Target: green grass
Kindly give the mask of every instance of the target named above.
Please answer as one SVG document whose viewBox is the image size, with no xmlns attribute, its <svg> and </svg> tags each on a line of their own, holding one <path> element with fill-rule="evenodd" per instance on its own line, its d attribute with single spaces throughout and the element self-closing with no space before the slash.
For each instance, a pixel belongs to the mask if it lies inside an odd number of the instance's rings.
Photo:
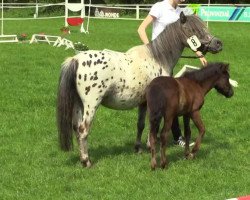
<svg viewBox="0 0 250 200">
<path fill-rule="evenodd" d="M 73 50 L 52 47 L 47 44 L 31 44 L 26 43 L 10 44 L 0 44 L 0 92 L 0 156 L 0 199 L 7 199 L 153 199 L 223 199 L 250 194 L 250 161 L 249 157 L 250 147 L 250 121 L 249 117 L 250 91 L 249 76 L 250 72 L 249 59 L 250 52 L 249 47 L 250 41 L 249 32 L 250 24 L 240 23 L 209 23 L 212 33 L 222 39 L 225 48 L 220 54 L 214 55 L 207 54 L 208 61 L 225 61 L 231 64 L 231 77 L 239 82 L 239 87 L 235 89 L 235 96 L 231 99 L 226 99 L 212 91 L 207 97 L 202 112 L 202 117 L 206 126 L 206 132 L 201 149 L 195 160 L 189 161 L 183 159 L 183 149 L 169 145 L 167 152 L 170 164 L 167 170 L 158 170 L 152 172 L 149 165 L 150 155 L 145 151 L 140 155 L 134 154 L 133 147 L 136 135 L 136 128 L 137 110 L 125 111 L 110 110 L 102 107 L 98 110 L 89 138 L 90 155 L 94 165 L 91 169 L 83 169 L 80 164 L 77 144 L 72 152 L 67 153 L 60 151 L 58 146 L 55 113 L 57 86 L 61 64 L 65 58 L 74 54 Z M 89 35 L 78 33 L 78 29 L 73 29 L 71 35 L 67 36 L 70 40 L 83 42 L 93 49 L 102 49 L 106 48 L 121 51 L 125 51 L 130 48 L 141 43 L 136 31 L 140 21 L 91 20 Z M 24 21 L 20 22 L 10 21 L 5 22 L 5 34 L 26 33 L 30 36 L 34 33 L 44 32 L 53 35 L 61 35 L 59 30 L 63 25 L 63 19 L 56 20 Z M 176 71 L 184 64 L 199 65 L 198 60 L 181 59 L 177 66 Z M 197 135 L 197 130 L 192 126 L 193 138 Z M 147 127 L 142 138 L 145 142 L 148 129 Z M 188 49 L 185 54 L 193 55 Z"/>
</svg>

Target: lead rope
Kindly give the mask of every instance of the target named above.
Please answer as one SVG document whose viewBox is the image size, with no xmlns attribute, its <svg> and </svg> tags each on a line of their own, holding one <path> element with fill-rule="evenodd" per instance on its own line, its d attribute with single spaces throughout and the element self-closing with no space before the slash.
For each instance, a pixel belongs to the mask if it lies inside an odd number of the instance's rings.
<svg viewBox="0 0 250 200">
<path fill-rule="evenodd" d="M 181 56 L 181 58 L 187 58 L 194 59 L 203 58 L 205 56 L 203 55 L 199 56 Z"/>
</svg>

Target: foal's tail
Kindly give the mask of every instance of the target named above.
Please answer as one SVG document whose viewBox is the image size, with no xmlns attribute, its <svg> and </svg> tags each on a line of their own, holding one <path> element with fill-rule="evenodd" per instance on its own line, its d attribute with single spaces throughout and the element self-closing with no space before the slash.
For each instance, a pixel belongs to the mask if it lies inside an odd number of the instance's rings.
<svg viewBox="0 0 250 200">
<path fill-rule="evenodd" d="M 78 68 L 78 62 L 77 60 L 73 58 L 69 58 L 63 63 L 60 76 L 58 89 L 57 106 L 57 119 L 58 133 L 60 145 L 61 149 L 67 151 L 71 150 L 73 145 L 72 136 L 72 122 L 73 112 L 74 102 L 79 96 L 77 92 L 76 85 L 76 72 Z"/>
</svg>

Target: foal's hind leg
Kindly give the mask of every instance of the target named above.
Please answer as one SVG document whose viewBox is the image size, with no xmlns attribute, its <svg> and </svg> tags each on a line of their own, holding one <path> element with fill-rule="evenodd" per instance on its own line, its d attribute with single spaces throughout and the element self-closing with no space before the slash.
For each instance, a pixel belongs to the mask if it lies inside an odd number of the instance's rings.
<svg viewBox="0 0 250 200">
<path fill-rule="evenodd" d="M 173 119 L 170 117 L 164 117 L 164 125 L 162 129 L 160 137 L 161 141 L 161 151 L 160 149 L 161 155 L 161 168 L 163 169 L 165 168 L 167 164 L 166 151 L 167 139 L 170 132 L 170 131 L 172 124 Z"/>
<path fill-rule="evenodd" d="M 188 159 L 192 159 L 192 154 L 191 156 L 189 146 L 191 134 L 190 125 L 190 117 L 188 115 L 184 115 L 186 116 L 183 116 L 184 125 L 184 129 L 185 145 L 185 157 Z"/>
<path fill-rule="evenodd" d="M 157 133 L 153 131 L 150 131 L 149 138 L 151 153 L 151 169 L 154 170 L 155 170 L 156 166 L 157 166 L 156 153 L 157 136 Z"/>
<path fill-rule="evenodd" d="M 150 144 L 151 156 L 151 169 L 153 170 L 155 169 L 157 165 L 156 156 L 156 151 L 157 135 L 159 128 L 162 116 L 157 113 L 153 110 L 149 110 L 149 114 L 150 128 L 149 140 Z"/>
<path fill-rule="evenodd" d="M 147 105 L 146 102 L 144 103 L 139 105 L 138 111 L 138 115 L 137 130 L 137 136 L 135 146 L 135 151 L 139 153 L 143 152 L 142 151 L 141 142 L 142 131 L 143 132 L 145 125 L 145 118 L 147 109 Z"/>
<path fill-rule="evenodd" d="M 194 157 L 196 153 L 197 153 L 200 148 L 201 142 L 203 137 L 205 133 L 205 127 L 201 119 L 199 111 L 195 111 L 197 112 L 192 113 L 191 117 L 194 123 L 198 129 L 199 130 L 199 134 L 197 138 L 196 139 L 195 144 L 191 152 L 193 156 Z"/>
</svg>

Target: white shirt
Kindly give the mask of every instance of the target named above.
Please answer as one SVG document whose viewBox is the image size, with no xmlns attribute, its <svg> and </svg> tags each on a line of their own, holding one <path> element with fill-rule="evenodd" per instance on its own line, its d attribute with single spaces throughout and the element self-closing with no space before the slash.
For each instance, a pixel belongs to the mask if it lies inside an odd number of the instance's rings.
<svg viewBox="0 0 250 200">
<path fill-rule="evenodd" d="M 156 18 L 153 22 L 152 39 L 153 40 L 163 31 L 166 26 L 178 20 L 180 15 L 181 11 L 180 7 L 174 8 L 170 5 L 169 0 L 164 0 L 153 5 L 149 13 L 149 15 L 153 16 Z"/>
</svg>

